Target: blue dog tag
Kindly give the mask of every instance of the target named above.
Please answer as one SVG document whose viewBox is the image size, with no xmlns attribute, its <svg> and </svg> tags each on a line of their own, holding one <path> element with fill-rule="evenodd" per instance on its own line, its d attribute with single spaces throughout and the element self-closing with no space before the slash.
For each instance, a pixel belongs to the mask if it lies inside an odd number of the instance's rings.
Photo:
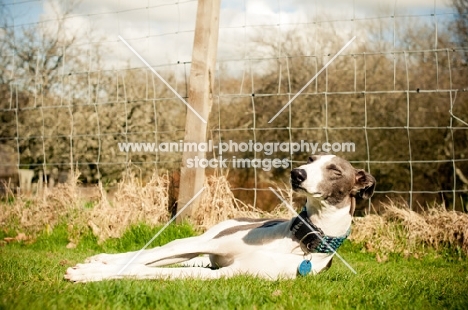
<svg viewBox="0 0 468 310">
<path fill-rule="evenodd" d="M 311 260 L 303 260 L 300 264 L 298 268 L 298 272 L 301 276 L 305 276 L 310 273 L 312 268 L 312 263 L 309 261 Z"/>
</svg>

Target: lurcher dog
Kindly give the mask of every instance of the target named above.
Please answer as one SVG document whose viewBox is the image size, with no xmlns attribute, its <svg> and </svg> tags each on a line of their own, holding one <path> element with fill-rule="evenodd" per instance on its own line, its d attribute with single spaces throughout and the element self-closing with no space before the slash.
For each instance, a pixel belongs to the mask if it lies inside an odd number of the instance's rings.
<svg viewBox="0 0 468 310">
<path fill-rule="evenodd" d="M 376 182 L 372 176 L 363 170 L 353 168 L 349 162 L 334 155 L 317 155 L 309 158 L 308 163 L 291 171 L 291 186 L 294 191 L 307 197 L 307 202 L 299 216 L 289 219 L 248 219 L 244 218 L 228 220 L 215 225 L 202 235 L 173 241 L 163 246 L 143 251 L 136 256 L 138 252 L 133 252 L 118 254 L 101 254 L 88 258 L 85 263 L 67 269 L 65 279 L 75 282 L 82 282 L 124 278 L 141 279 L 177 279 L 184 278 L 211 279 L 246 274 L 269 279 L 294 278 L 299 274 L 316 274 L 330 266 L 336 250 L 349 235 L 356 197 L 366 199 L 373 195 Z M 177 263 L 179 267 L 166 267 Z"/>
</svg>

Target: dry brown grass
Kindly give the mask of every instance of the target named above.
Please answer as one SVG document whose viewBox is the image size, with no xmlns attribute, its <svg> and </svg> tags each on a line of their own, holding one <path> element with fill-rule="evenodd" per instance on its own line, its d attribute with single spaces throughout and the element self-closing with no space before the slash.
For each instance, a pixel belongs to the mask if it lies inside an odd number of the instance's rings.
<svg viewBox="0 0 468 310">
<path fill-rule="evenodd" d="M 118 185 L 112 200 L 108 199 L 106 192 L 101 185 L 86 189 L 87 194 L 82 196 L 83 188 L 78 184 L 78 174 L 68 183 L 60 185 L 52 189 L 46 189 L 41 194 L 33 196 L 18 196 L 10 203 L 0 203 L 0 222 L 3 227 L 8 227 L 20 232 L 24 232 L 31 236 L 45 230 L 50 231 L 58 224 L 65 221 L 68 225 L 69 236 L 72 242 L 77 243 L 82 235 L 90 228 L 100 242 L 110 238 L 119 238 L 128 227 L 141 223 L 153 226 L 167 223 L 170 217 L 168 205 L 169 201 L 169 176 L 165 174 L 159 175 L 155 173 L 147 183 L 143 183 L 135 174 L 127 174 Z M 225 176 L 213 175 L 206 178 L 205 189 L 199 207 L 192 211 L 192 223 L 198 230 L 203 231 L 215 224 L 226 219 L 238 217 L 260 217 L 268 215 L 242 202 L 235 198 L 230 188 L 230 184 Z"/>
<path fill-rule="evenodd" d="M 71 177 L 71 181 L 65 184 L 61 184 L 50 190 L 46 188 L 41 194 L 34 197 L 22 196 L 18 196 L 13 199 L 11 203 L 0 203 L 0 222 L 3 227 L 9 227 L 18 229 L 29 233 L 33 233 L 45 229 L 50 230 L 60 221 L 72 219 L 79 215 L 81 209 L 80 204 L 81 202 L 78 194 L 77 175 Z M 14 196 L 10 193 L 10 198 Z"/>
<path fill-rule="evenodd" d="M 198 208 L 192 211 L 192 222 L 199 230 L 203 231 L 222 221 L 229 219 L 245 217 L 251 218 L 274 217 L 290 217 L 286 209 L 281 207 L 279 200 L 277 207 L 271 212 L 262 211 L 244 203 L 235 197 L 231 189 L 227 176 L 219 175 L 211 175 L 206 178 L 205 185 L 206 190 L 203 193 L 202 199 Z M 286 200 L 290 200 L 291 190 L 285 191 L 277 187 L 277 192 L 280 192 Z"/>
<path fill-rule="evenodd" d="M 424 213 L 417 213 L 410 210 L 406 205 L 392 202 L 384 205 L 385 211 L 380 215 L 371 215 L 361 218 L 354 218 L 353 231 L 350 237 L 351 240 L 364 243 L 366 250 L 377 253 L 385 259 L 389 253 L 401 253 L 407 256 L 413 256 L 417 257 L 421 254 L 424 247 L 431 247 L 437 250 L 449 247 L 453 249 L 460 249 L 466 254 L 468 254 L 468 214 L 455 211 L 446 211 L 442 206 L 434 206 Z"/>
<path fill-rule="evenodd" d="M 101 195 L 96 205 L 86 213 L 86 222 L 91 228 L 94 234 L 102 241 L 108 238 L 117 238 L 121 236 L 127 228 L 134 224 L 145 223 L 153 226 L 159 224 L 167 222 L 169 219 L 168 204 L 169 198 L 168 192 L 169 182 L 168 174 L 158 175 L 154 172 L 150 180 L 145 185 L 133 174 L 127 175 L 119 185 L 112 202 L 109 201 L 106 194 L 101 185 L 99 187 Z"/>
<path fill-rule="evenodd" d="M 251 206 L 245 204 L 236 198 L 231 190 L 230 184 L 225 176 L 211 175 L 206 178 L 205 183 L 205 190 L 203 191 L 201 201 L 198 208 L 193 209 L 191 218 L 194 223 L 200 230 L 204 230 L 222 221 L 238 217 L 252 217 L 257 218 L 262 216 L 263 212 L 256 210 Z"/>
</svg>

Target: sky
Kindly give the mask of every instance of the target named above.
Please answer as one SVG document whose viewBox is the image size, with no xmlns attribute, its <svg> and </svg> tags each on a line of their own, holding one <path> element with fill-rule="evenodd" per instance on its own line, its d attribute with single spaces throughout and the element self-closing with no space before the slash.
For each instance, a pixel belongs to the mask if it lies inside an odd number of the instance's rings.
<svg viewBox="0 0 468 310">
<path fill-rule="evenodd" d="M 351 20 L 381 19 L 383 27 L 390 27 L 390 16 L 422 15 L 431 24 L 434 19 L 434 13 L 440 20 L 453 13 L 446 0 L 336 0 L 332 1 L 328 0 L 221 0 L 218 61 L 262 57 L 267 52 L 261 45 L 289 30 L 312 28 L 318 22 L 322 30 L 328 27 L 326 21 L 333 21 L 335 35 L 329 39 L 341 46 L 354 35 L 358 36 L 357 40 L 366 41 L 365 36 L 359 37 L 359 25 Z M 82 0 L 66 23 L 67 32 L 81 35 L 83 44 L 99 41 L 109 53 L 104 62 L 104 66 L 111 68 L 134 66 L 142 66 L 141 61 L 118 39 L 119 35 L 126 39 L 152 66 L 164 66 L 170 64 L 190 62 L 196 16 L 197 0 Z M 58 0 L 0 0 L 13 13 L 15 26 L 43 21 L 43 25 L 52 25 L 60 6 Z"/>
</svg>

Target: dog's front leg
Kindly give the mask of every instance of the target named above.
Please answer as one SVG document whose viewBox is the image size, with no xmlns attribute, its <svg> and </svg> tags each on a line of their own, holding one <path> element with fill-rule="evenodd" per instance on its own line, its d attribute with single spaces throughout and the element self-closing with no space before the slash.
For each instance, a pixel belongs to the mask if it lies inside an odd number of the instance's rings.
<svg viewBox="0 0 468 310">
<path fill-rule="evenodd" d="M 97 262 L 99 263 L 83 264 L 78 264 L 77 266 L 68 268 L 64 279 L 74 282 L 89 282 L 116 279 L 121 279 L 125 278 L 132 279 L 185 279 L 189 278 L 196 279 L 217 279 L 223 277 L 231 277 L 235 274 L 234 269 L 229 267 L 215 270 L 212 270 L 208 268 L 196 267 L 166 268 L 150 267 L 138 264 L 132 264 L 120 271 L 121 266 L 104 264 Z"/>
</svg>

